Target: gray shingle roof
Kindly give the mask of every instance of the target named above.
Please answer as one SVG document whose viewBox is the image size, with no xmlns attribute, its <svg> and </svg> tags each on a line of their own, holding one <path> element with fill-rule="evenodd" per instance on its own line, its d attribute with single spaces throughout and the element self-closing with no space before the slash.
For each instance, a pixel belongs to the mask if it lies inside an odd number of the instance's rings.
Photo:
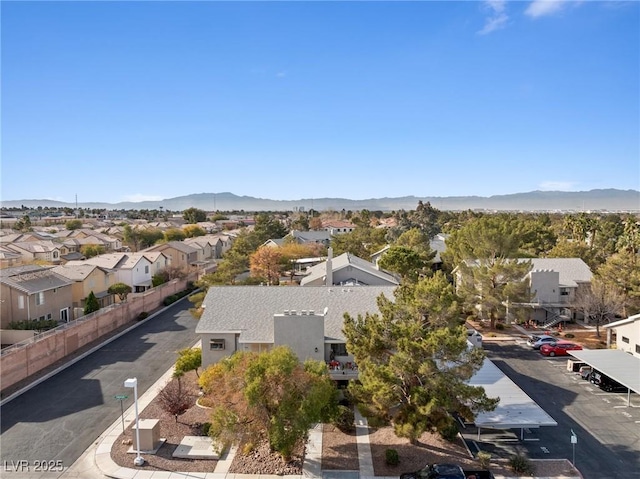
<svg viewBox="0 0 640 479">
<path fill-rule="evenodd" d="M 377 312 L 377 297 L 381 294 L 393 300 L 393 293 L 396 288 L 392 286 L 363 286 L 352 288 L 328 287 L 242 286 L 220 286 L 210 287 L 204 302 L 205 310 L 196 328 L 196 333 L 229 332 L 240 332 L 240 342 L 273 342 L 273 315 L 289 310 L 312 310 L 320 314 L 328 307 L 325 319 L 325 340 L 345 340 L 342 330 L 344 313 L 347 312 L 354 316 L 368 312 Z"/>
<path fill-rule="evenodd" d="M 400 284 L 392 275 L 379 270 L 370 262 L 362 259 L 349 253 L 344 253 L 332 259 L 332 271 L 335 272 L 350 266 L 374 276 L 378 277 L 394 285 Z M 302 279 L 301 285 L 307 284 L 325 276 L 326 274 L 326 261 L 309 268 L 309 274 Z"/>
<path fill-rule="evenodd" d="M 590 282 L 593 276 L 591 271 L 587 264 L 580 258 L 532 258 L 532 271 L 537 270 L 551 270 L 559 273 L 559 282 L 560 286 L 577 287 L 577 282 Z"/>
<path fill-rule="evenodd" d="M 24 292 L 28 294 L 50 290 L 70 285 L 74 282 L 54 272 L 48 268 L 40 267 L 40 269 L 25 269 L 21 272 L 17 272 L 18 268 L 8 268 L 14 270 L 14 274 L 2 274 L 0 277 L 0 282 L 8 286 Z"/>
</svg>

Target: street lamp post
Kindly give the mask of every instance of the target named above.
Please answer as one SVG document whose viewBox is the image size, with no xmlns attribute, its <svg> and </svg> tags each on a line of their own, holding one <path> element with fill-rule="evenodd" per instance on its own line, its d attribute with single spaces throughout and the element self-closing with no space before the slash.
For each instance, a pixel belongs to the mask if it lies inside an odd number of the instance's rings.
<svg viewBox="0 0 640 479">
<path fill-rule="evenodd" d="M 141 457 L 140 450 L 139 423 L 138 407 L 137 386 L 137 378 L 130 378 L 124 381 L 124 385 L 125 387 L 134 389 L 134 396 L 135 416 L 136 438 L 136 457 L 134 460 L 134 465 L 139 466 L 143 466 L 145 462 L 144 458 Z"/>
</svg>

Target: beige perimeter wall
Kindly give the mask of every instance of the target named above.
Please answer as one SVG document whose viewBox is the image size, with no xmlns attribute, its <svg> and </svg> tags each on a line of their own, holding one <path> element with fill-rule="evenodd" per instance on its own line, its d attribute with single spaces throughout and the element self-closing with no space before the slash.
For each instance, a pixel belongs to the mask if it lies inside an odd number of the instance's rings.
<svg viewBox="0 0 640 479">
<path fill-rule="evenodd" d="M 126 303 L 118 303 L 66 324 L 64 328 L 58 328 L 38 336 L 34 341 L 2 350 L 0 358 L 0 390 L 4 390 L 13 385 L 116 329 L 137 318 L 140 313 L 153 311 L 162 306 L 163 299 L 186 289 L 188 279 L 172 281 L 140 294 L 130 294 Z"/>
</svg>

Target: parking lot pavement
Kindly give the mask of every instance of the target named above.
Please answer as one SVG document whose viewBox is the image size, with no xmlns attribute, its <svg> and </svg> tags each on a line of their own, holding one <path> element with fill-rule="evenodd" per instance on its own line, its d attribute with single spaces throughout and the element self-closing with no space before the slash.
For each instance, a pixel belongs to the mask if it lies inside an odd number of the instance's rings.
<svg viewBox="0 0 640 479">
<path fill-rule="evenodd" d="M 558 426 L 524 430 L 523 435 L 524 440 L 520 440 L 521 430 L 498 431 L 482 430 L 479 441 L 476 429 L 468 425 L 463 431 L 463 436 L 470 449 L 475 453 L 479 447 L 497 457 L 509 457 L 518 453 L 524 453 L 531 458 L 564 458 L 574 460 L 586 479 L 621 478 L 640 479 L 640 397 L 636 394 L 631 394 L 631 406 L 627 407 L 627 393 L 607 393 L 582 378 L 577 373 L 567 370 L 567 357 L 548 358 L 533 350 L 522 341 L 485 343 L 488 357 L 527 394 L 558 422 Z M 571 444 L 572 430 L 577 439 L 577 444 Z"/>
</svg>

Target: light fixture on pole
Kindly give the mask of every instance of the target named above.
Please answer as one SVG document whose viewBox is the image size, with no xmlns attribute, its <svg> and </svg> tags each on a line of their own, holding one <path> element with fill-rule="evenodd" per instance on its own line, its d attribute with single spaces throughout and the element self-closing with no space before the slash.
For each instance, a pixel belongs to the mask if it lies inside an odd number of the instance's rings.
<svg viewBox="0 0 640 479">
<path fill-rule="evenodd" d="M 144 458 L 141 457 L 140 452 L 139 422 L 138 408 L 137 385 L 137 378 L 130 378 L 124 381 L 124 385 L 125 387 L 134 389 L 134 395 L 135 417 L 136 439 L 136 457 L 134 460 L 134 465 L 139 466 L 143 466 L 145 462 Z"/>
</svg>

